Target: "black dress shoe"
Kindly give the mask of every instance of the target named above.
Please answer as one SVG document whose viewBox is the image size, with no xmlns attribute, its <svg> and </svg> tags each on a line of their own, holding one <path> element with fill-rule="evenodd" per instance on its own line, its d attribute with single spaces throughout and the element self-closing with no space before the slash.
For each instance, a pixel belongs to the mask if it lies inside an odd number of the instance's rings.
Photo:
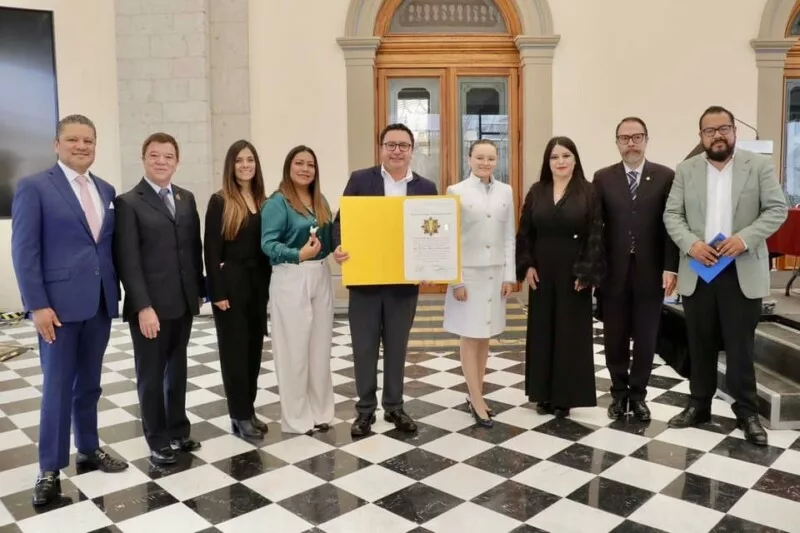
<svg viewBox="0 0 800 533">
<path fill-rule="evenodd" d="M 737 426 L 742 430 L 747 441 L 759 446 L 768 446 L 768 436 L 765 430 L 761 424 L 757 416 L 751 416 L 744 419 L 737 420 Z"/>
<path fill-rule="evenodd" d="M 247 440 L 259 440 L 263 439 L 264 434 L 253 424 L 251 420 L 231 420 L 231 425 L 233 434 L 238 436 Z"/>
<path fill-rule="evenodd" d="M 645 422 L 651 420 L 651 413 L 649 409 L 644 400 L 630 400 L 630 409 L 635 417 L 639 420 Z"/>
<path fill-rule="evenodd" d="M 570 409 L 568 408 L 554 407 L 553 409 L 553 413 L 556 418 L 564 418 L 568 417 L 570 413 Z"/>
<path fill-rule="evenodd" d="M 625 416 L 628 410 L 628 399 L 623 397 L 621 398 L 614 398 L 608 408 L 607 414 L 610 419 L 616 420 L 621 418 Z"/>
<path fill-rule="evenodd" d="M 43 506 L 56 500 L 61 495 L 61 486 L 58 472 L 49 471 L 40 473 L 36 480 L 33 492 L 32 501 L 34 506 Z"/>
<path fill-rule="evenodd" d="M 268 431 L 268 425 L 264 422 L 256 417 L 255 413 L 251 418 L 250 421 L 255 428 L 263 433 L 267 433 Z"/>
<path fill-rule="evenodd" d="M 184 438 L 170 441 L 170 446 L 174 451 L 183 452 L 190 452 L 201 448 L 201 443 L 190 438 Z"/>
<path fill-rule="evenodd" d="M 169 465 L 174 464 L 178 461 L 175 453 L 171 447 L 167 446 L 159 450 L 151 450 L 151 461 L 158 465 Z"/>
<path fill-rule="evenodd" d="M 323 424 L 315 424 L 314 429 L 320 432 L 325 432 L 329 431 L 330 427 L 330 425 L 326 423 L 321 423 Z"/>
<path fill-rule="evenodd" d="M 78 453 L 76 457 L 76 464 L 83 468 L 87 467 L 109 473 L 122 472 L 130 466 L 125 462 L 111 456 L 100 448 L 88 454 Z"/>
<path fill-rule="evenodd" d="M 393 423 L 397 429 L 403 432 L 410 433 L 416 432 L 418 428 L 416 424 L 413 420 L 402 408 L 392 411 L 384 413 L 384 420 Z"/>
<path fill-rule="evenodd" d="M 351 437 L 362 437 L 367 435 L 370 433 L 372 424 L 374 424 L 376 420 L 374 413 L 367 414 L 363 413 L 359 413 L 356 418 L 351 427 Z"/>
<path fill-rule="evenodd" d="M 537 413 L 542 414 L 554 414 L 554 410 L 550 402 L 538 402 L 536 408 Z"/>
<path fill-rule="evenodd" d="M 691 406 L 686 408 L 680 413 L 674 416 L 668 423 L 669 426 L 675 428 L 684 428 L 698 425 L 712 421 L 711 420 L 711 413 L 710 409 L 701 409 Z"/>
</svg>

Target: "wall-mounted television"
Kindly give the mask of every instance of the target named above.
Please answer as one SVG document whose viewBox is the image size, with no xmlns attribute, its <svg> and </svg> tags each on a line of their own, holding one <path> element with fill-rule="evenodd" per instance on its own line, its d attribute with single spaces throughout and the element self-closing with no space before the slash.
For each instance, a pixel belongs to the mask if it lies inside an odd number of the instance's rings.
<svg viewBox="0 0 800 533">
<path fill-rule="evenodd" d="M 53 13 L 49 11 L 0 7 L 0 218 L 11 217 L 11 205 L 16 184 L 20 178 L 50 168 L 56 161 L 53 144 L 58 118 L 58 110 L 53 21 Z"/>
</svg>

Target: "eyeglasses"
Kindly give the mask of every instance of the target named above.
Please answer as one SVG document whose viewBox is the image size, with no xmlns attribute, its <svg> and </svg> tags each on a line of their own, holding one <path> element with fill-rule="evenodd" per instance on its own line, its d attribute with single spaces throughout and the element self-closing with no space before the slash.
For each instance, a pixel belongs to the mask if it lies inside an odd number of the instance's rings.
<svg viewBox="0 0 800 533">
<path fill-rule="evenodd" d="M 646 135 L 642 133 L 639 133 L 631 135 L 617 135 L 617 143 L 623 145 L 628 144 L 629 141 L 633 140 L 634 144 L 640 144 L 646 139 Z"/>
<path fill-rule="evenodd" d="M 399 148 L 401 152 L 407 152 L 413 146 L 409 143 L 403 142 L 399 143 L 395 142 L 387 142 L 383 144 L 384 148 L 389 151 L 393 151 L 397 148 Z"/>
<path fill-rule="evenodd" d="M 710 138 L 715 136 L 717 132 L 723 135 L 728 135 L 733 129 L 733 125 L 728 124 L 717 127 L 713 127 L 703 128 L 701 131 L 703 135 Z"/>
</svg>

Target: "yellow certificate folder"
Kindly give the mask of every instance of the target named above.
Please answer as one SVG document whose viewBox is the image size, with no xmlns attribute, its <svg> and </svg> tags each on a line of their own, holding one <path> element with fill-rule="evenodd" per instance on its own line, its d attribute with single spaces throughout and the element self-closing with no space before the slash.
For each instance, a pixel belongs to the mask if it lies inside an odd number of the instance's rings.
<svg viewBox="0 0 800 533">
<path fill-rule="evenodd" d="M 460 229 L 460 200 L 458 196 L 450 195 L 440 196 L 401 196 L 397 197 L 375 196 L 345 196 L 340 199 L 340 214 L 342 247 L 349 255 L 349 259 L 342 264 L 342 282 L 344 286 L 407 284 L 419 284 L 419 281 L 407 279 L 405 273 L 405 243 L 404 210 L 405 202 L 410 202 L 449 198 L 454 199 L 456 203 L 456 241 L 459 266 L 457 279 L 430 279 L 425 281 L 440 283 L 459 283 L 461 270 Z"/>
</svg>

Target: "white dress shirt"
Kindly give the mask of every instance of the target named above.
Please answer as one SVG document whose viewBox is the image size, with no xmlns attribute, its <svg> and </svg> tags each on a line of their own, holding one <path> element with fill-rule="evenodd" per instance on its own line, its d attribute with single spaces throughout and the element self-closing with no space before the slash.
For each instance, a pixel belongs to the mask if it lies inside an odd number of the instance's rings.
<svg viewBox="0 0 800 533">
<path fill-rule="evenodd" d="M 732 157 L 720 171 L 709 162 L 707 164 L 707 187 L 705 237 L 707 243 L 712 241 L 721 232 L 726 238 L 732 235 L 733 208 L 732 201 L 733 159 Z"/>
<path fill-rule="evenodd" d="M 98 215 L 98 220 L 102 226 L 105 212 L 105 207 L 96 185 L 89 172 L 87 170 L 86 176 L 88 184 L 89 193 L 93 203 L 93 207 Z M 81 174 L 68 167 L 59 160 L 57 163 L 66 177 L 70 186 L 77 197 L 79 203 L 84 208 L 80 192 L 80 185 L 76 178 Z"/>
<path fill-rule="evenodd" d="M 165 188 L 169 190 L 169 194 L 167 196 L 168 200 L 171 204 L 174 210 L 175 206 L 175 201 L 171 181 Z M 152 187 L 154 191 L 158 194 L 162 188 L 162 187 L 156 184 L 148 178 L 144 176 L 145 181 Z"/>
<path fill-rule="evenodd" d="M 401 180 L 395 180 L 388 172 L 382 164 L 381 167 L 381 173 L 384 183 L 385 196 L 407 196 L 407 183 L 413 178 L 413 174 L 410 168 L 408 170 L 406 175 Z"/>
<path fill-rule="evenodd" d="M 487 187 L 477 176 L 471 175 L 466 179 L 447 188 L 447 195 L 459 195 L 461 210 L 461 231 L 462 267 L 471 267 L 503 266 L 503 281 L 514 282 L 516 278 L 515 259 L 515 217 L 512 187 L 493 178 Z"/>
</svg>

